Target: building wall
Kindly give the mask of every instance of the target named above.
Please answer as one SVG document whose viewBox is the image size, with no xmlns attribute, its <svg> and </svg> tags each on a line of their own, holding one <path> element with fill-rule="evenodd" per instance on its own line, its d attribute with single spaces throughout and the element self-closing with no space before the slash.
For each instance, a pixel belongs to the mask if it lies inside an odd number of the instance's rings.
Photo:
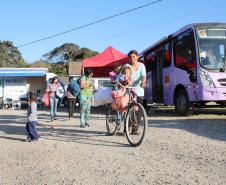
<svg viewBox="0 0 226 185">
<path fill-rule="evenodd" d="M 30 92 L 37 93 L 39 89 L 40 91 L 40 92 L 41 97 L 44 93 L 46 88 L 46 76 L 42 76 L 44 77 L 26 77 L 27 84 L 28 88 L 28 92 Z"/>
<path fill-rule="evenodd" d="M 82 73 L 82 61 L 71 61 L 73 62 L 69 62 L 69 76 L 73 76 L 78 75 L 79 77 Z"/>
</svg>

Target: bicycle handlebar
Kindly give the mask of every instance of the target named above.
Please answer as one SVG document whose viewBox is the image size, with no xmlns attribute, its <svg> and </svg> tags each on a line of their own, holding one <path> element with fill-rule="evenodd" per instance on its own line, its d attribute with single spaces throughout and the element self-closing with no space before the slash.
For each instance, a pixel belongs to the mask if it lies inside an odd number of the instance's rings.
<svg viewBox="0 0 226 185">
<path fill-rule="evenodd" d="M 130 89 L 135 88 L 136 88 L 138 87 L 128 86 L 129 85 L 125 86 L 123 85 L 119 82 L 118 82 L 114 85 L 118 85 L 117 84 L 121 86 L 122 87 Z"/>
</svg>

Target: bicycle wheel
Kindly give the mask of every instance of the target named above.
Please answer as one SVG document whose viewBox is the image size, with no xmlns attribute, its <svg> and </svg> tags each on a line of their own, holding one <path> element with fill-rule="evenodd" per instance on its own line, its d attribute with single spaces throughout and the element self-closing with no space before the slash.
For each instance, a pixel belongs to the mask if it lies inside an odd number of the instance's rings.
<svg viewBox="0 0 226 185">
<path fill-rule="evenodd" d="M 141 104 L 137 103 L 132 103 L 129 107 L 126 118 L 126 136 L 129 143 L 133 146 L 139 146 L 142 142 L 144 140 L 145 134 L 147 128 L 147 124 L 148 124 L 146 112 L 144 108 Z"/>
<path fill-rule="evenodd" d="M 117 128 L 117 122 L 116 124 L 117 116 L 117 111 L 112 110 L 110 103 L 108 106 L 107 104 L 106 119 L 106 126 L 108 134 L 112 136 L 115 135 Z"/>
</svg>

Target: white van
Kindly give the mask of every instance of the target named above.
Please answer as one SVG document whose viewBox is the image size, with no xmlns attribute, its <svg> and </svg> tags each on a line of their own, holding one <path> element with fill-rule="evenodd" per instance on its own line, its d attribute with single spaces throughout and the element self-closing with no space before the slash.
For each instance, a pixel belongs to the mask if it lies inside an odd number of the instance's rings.
<svg viewBox="0 0 226 185">
<path fill-rule="evenodd" d="M 111 81 L 109 77 L 94 77 L 93 79 L 92 77 L 92 82 L 94 85 L 94 89 L 97 90 L 99 90 L 97 89 L 101 86 L 107 86 L 111 84 Z M 81 76 L 75 75 L 77 76 L 73 76 L 73 80 L 74 78 L 75 80 L 79 78 Z"/>
</svg>

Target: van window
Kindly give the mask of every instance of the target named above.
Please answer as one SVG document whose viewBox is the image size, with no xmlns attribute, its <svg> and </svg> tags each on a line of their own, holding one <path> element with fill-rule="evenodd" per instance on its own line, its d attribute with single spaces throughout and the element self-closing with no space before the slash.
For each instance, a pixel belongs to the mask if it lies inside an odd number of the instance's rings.
<svg viewBox="0 0 226 185">
<path fill-rule="evenodd" d="M 98 84 L 99 88 L 101 86 L 106 86 L 110 84 L 111 84 L 111 80 L 103 79 L 105 80 L 98 80 Z"/>
</svg>

